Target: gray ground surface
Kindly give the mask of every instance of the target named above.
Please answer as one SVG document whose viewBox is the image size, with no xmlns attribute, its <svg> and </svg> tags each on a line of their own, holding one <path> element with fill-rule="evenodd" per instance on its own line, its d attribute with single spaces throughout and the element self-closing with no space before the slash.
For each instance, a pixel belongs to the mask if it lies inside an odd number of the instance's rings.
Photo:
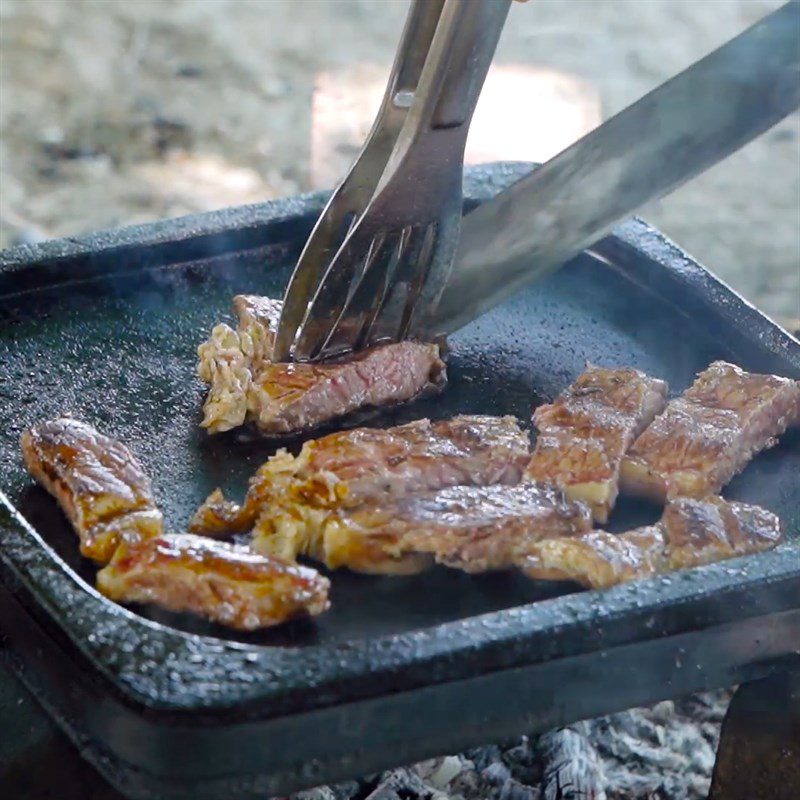
<svg viewBox="0 0 800 800">
<path fill-rule="evenodd" d="M 405 12 L 406 0 L 5 0 L 0 0 L 1 67 L 0 72 L 0 244 L 66 234 L 257 200 L 303 190 L 309 182 L 310 104 L 314 77 L 319 71 L 361 62 L 390 63 Z M 780 0 L 536 0 L 513 7 L 497 56 L 499 63 L 536 64 L 570 72 L 595 84 L 606 117 L 781 4 Z M 800 318 L 800 120 L 795 115 L 727 161 L 646 212 L 651 219 L 765 310 L 783 318 Z"/>
</svg>

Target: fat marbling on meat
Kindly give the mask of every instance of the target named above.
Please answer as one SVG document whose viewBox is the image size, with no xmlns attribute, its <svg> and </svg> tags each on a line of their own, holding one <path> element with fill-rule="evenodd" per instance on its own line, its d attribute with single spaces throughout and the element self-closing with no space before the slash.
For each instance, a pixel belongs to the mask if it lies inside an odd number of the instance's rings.
<svg viewBox="0 0 800 800">
<path fill-rule="evenodd" d="M 192 613 L 229 627 L 247 631 L 276 625 L 301 616 L 321 614 L 329 607 L 328 597 L 329 581 L 312 569 L 255 553 L 247 547 L 221 542 L 190 534 L 165 534 L 138 544 L 122 543 L 108 565 L 97 574 L 97 587 L 104 595 L 117 602 L 155 604 L 172 611 Z"/>
<path fill-rule="evenodd" d="M 471 573 L 511 568 L 533 543 L 552 536 L 574 536 L 591 530 L 591 512 L 585 503 L 567 500 L 559 489 L 547 485 L 526 483 L 513 485 L 471 486 L 459 485 L 432 492 L 417 493 L 392 500 L 364 503 L 351 509 L 342 509 L 328 516 L 307 553 L 331 568 L 344 567 L 363 572 L 395 572 L 398 562 L 426 568 L 433 561 Z M 270 538 L 258 531 L 255 547 L 269 548 Z M 272 543 L 286 541 L 286 530 L 273 536 Z M 278 522 L 291 531 L 291 519 Z"/>
<path fill-rule="evenodd" d="M 362 428 L 340 432 L 306 442 L 297 457 L 281 451 L 267 461 L 251 480 L 244 502 L 240 505 L 226 500 L 219 490 L 212 493 L 190 522 L 191 530 L 213 536 L 255 529 L 256 542 L 271 541 L 272 551 L 289 558 L 311 551 L 328 515 L 336 509 L 354 507 L 367 502 L 379 503 L 403 496 L 460 485 L 481 486 L 518 483 L 529 456 L 528 437 L 514 418 L 464 415 L 435 423 L 425 419 L 386 429 Z M 293 520 L 291 529 L 280 521 Z M 393 565 L 405 570 L 409 563 Z"/>
</svg>

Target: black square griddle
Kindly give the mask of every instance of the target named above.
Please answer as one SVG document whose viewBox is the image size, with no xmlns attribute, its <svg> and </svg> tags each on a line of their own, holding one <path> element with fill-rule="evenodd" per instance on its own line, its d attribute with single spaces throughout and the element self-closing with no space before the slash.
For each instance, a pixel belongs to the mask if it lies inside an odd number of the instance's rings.
<svg viewBox="0 0 800 800">
<path fill-rule="evenodd" d="M 773 551 L 600 591 L 578 591 L 572 584 L 533 582 L 511 572 L 473 577 L 442 569 L 404 579 L 332 574 L 332 610 L 321 618 L 242 636 L 177 614 L 119 607 L 94 592 L 94 568 L 78 554 L 74 535 L 52 499 L 25 474 L 17 445 L 22 429 L 40 419 L 70 411 L 130 445 L 151 474 L 170 529 L 179 530 L 210 490 L 219 485 L 233 496 L 242 496 L 247 479 L 278 445 L 207 436 L 198 427 L 203 388 L 195 376 L 196 347 L 216 322 L 229 315 L 232 294 L 249 291 L 278 297 L 324 198 L 316 195 L 7 251 L 0 262 L 0 486 L 0 623 L 2 656 L 92 763 L 119 789 L 134 798 L 261 798 L 697 690 L 758 678 L 800 662 L 800 434 L 788 433 L 778 446 L 758 456 L 725 491 L 726 496 L 764 505 L 782 515 L 787 541 Z M 712 360 L 723 357 L 750 369 L 800 378 L 800 345 L 652 228 L 635 219 L 541 284 L 534 285 L 453 337 L 449 389 L 439 398 L 371 417 L 370 424 L 388 425 L 427 415 L 439 419 L 459 412 L 512 413 L 527 421 L 532 407 L 562 390 L 589 361 L 603 365 L 631 365 L 668 380 L 676 395 Z M 468 208 L 522 175 L 529 165 L 496 165 L 467 173 Z M 623 499 L 614 514 L 612 529 L 621 530 L 656 519 L 660 509 Z"/>
</svg>

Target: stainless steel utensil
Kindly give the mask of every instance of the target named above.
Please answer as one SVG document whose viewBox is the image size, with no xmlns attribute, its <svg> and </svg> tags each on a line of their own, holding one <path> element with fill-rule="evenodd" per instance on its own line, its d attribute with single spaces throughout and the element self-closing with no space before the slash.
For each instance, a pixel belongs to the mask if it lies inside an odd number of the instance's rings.
<svg viewBox="0 0 800 800">
<path fill-rule="evenodd" d="M 423 310 L 435 308 L 451 267 L 461 222 L 463 153 L 471 117 L 510 5 L 510 0 L 415 0 L 380 112 L 369 139 L 357 163 L 331 199 L 300 258 L 287 291 L 273 356 L 277 359 L 313 360 L 356 349 L 377 341 L 403 339 L 413 325 L 425 327 Z"/>
<path fill-rule="evenodd" d="M 558 268 L 644 204 L 663 195 L 730 155 L 800 106 L 800 0 L 792 0 L 749 29 L 648 94 L 465 218 L 453 265 L 449 267 L 459 223 L 454 200 L 462 201 L 454 165 L 460 170 L 467 125 L 431 131 L 432 108 L 426 71 L 435 68 L 430 56 L 423 69 L 415 99 L 372 199 L 334 258 L 311 301 L 293 298 L 293 286 L 303 281 L 299 266 L 286 298 L 292 316 L 304 304 L 302 325 L 286 313 L 281 325 L 299 332 L 293 357 L 314 359 L 361 347 L 375 341 L 406 338 L 431 339 L 453 332 L 510 296 L 522 286 Z M 430 49 L 438 50 L 437 71 L 441 67 L 446 5 Z M 491 55 L 484 43 L 484 72 Z M 492 36 L 499 35 L 498 15 Z M 478 86 L 469 97 L 474 105 Z M 284 359 L 284 348 L 275 354 Z"/>
<path fill-rule="evenodd" d="M 413 0 L 379 111 L 366 141 L 355 163 L 332 195 L 316 224 L 302 252 L 287 289 L 272 356 L 279 361 L 288 359 L 299 327 L 331 259 L 370 200 L 391 154 L 413 98 L 444 4 L 444 0 Z"/>
<path fill-rule="evenodd" d="M 454 266 L 430 327 L 411 329 L 410 335 L 425 338 L 450 333 L 484 313 L 524 285 L 555 270 L 649 200 L 658 198 L 730 155 L 800 106 L 800 0 L 792 0 L 711 54 L 651 92 L 465 218 Z"/>
</svg>

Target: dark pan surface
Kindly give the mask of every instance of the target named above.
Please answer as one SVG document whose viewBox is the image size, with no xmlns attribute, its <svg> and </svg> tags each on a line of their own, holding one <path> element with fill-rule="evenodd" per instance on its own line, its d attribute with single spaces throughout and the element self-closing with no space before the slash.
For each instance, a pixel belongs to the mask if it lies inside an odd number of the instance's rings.
<svg viewBox="0 0 800 800">
<path fill-rule="evenodd" d="M 250 474 L 279 445 L 208 437 L 198 428 L 203 387 L 194 376 L 196 348 L 214 323 L 229 316 L 231 295 L 244 291 L 278 296 L 321 203 L 321 197 L 304 197 L 0 253 L 0 485 L 11 503 L 0 500 L 0 625 L 11 644 L 0 653 L 89 758 L 115 784 L 134 797 L 216 798 L 265 797 L 469 746 L 703 688 L 726 685 L 762 675 L 795 656 L 800 628 L 800 436 L 795 432 L 761 455 L 727 488 L 726 495 L 762 504 L 782 515 L 788 540 L 775 551 L 598 592 L 580 592 L 569 584 L 535 583 L 509 573 L 473 578 L 443 569 L 411 578 L 372 578 L 340 572 L 333 575 L 333 609 L 319 619 L 240 638 L 187 617 L 121 609 L 93 592 L 94 569 L 79 557 L 73 534 L 53 501 L 25 475 L 17 444 L 25 425 L 69 411 L 128 443 L 150 471 L 169 526 L 179 530 L 207 493 L 217 485 L 240 497 Z M 460 412 L 512 413 L 527 421 L 533 405 L 551 398 L 579 373 L 587 360 L 604 365 L 631 365 L 668 380 L 676 395 L 714 358 L 728 358 L 748 369 L 800 377 L 800 346 L 657 232 L 635 219 L 593 248 L 599 258 L 584 256 L 453 337 L 449 388 L 440 398 L 371 417 L 371 424 L 388 425 L 426 415 L 439 419 Z M 466 195 L 475 203 L 521 174 L 520 167 L 494 166 L 468 175 Z M 623 500 L 613 516 L 613 530 L 656 519 L 658 508 Z"/>
<path fill-rule="evenodd" d="M 170 530 L 182 530 L 193 511 L 213 488 L 220 486 L 233 497 L 242 497 L 249 476 L 275 448 L 274 442 L 238 442 L 236 435 L 211 438 L 197 427 L 204 388 L 195 376 L 196 348 L 216 321 L 230 317 L 230 296 L 247 290 L 280 297 L 291 261 L 278 249 L 157 270 L 132 278 L 119 276 L 6 300 L 2 307 L 7 322 L 0 340 L 0 359 L 7 369 L 3 401 L 16 411 L 2 432 L 2 451 L 9 457 L 3 478 L 13 502 L 79 574 L 93 582 L 93 567 L 78 555 L 72 530 L 43 490 L 31 484 L 16 450 L 21 429 L 41 419 L 68 412 L 123 440 L 144 462 L 152 478 Z M 425 416 L 440 418 L 463 412 L 516 415 L 527 423 L 532 407 L 560 390 L 580 372 L 586 361 L 603 365 L 631 365 L 668 380 L 675 393 L 686 387 L 695 373 L 716 358 L 733 358 L 731 352 L 686 320 L 677 325 L 675 311 L 592 259 L 584 258 L 466 329 L 453 338 L 449 387 L 443 396 L 369 418 L 368 423 L 382 426 Z M 373 578 L 338 572 L 333 577 L 333 610 L 315 623 L 253 635 L 252 640 L 300 645 L 404 631 L 527 603 L 566 589 L 505 574 L 472 578 L 444 570 L 410 578 Z M 756 460 L 730 487 L 729 496 L 761 503 L 781 513 L 790 527 L 797 527 L 796 497 L 800 483 L 800 455 L 796 437 L 789 436 L 776 448 Z M 658 516 L 658 509 L 623 502 L 614 515 L 612 528 L 620 531 Z M 211 627 L 183 618 L 178 625 L 211 632 Z"/>
</svg>

